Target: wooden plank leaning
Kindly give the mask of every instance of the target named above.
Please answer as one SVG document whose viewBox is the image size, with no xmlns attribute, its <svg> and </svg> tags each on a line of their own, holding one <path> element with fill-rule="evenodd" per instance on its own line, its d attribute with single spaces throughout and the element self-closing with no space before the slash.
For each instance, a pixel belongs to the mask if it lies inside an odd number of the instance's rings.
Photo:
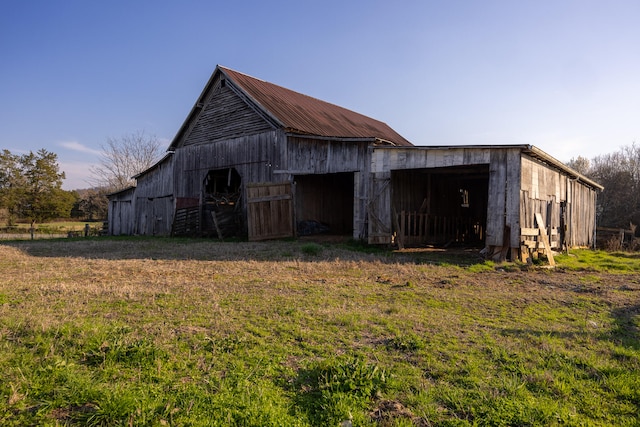
<svg viewBox="0 0 640 427">
<path fill-rule="evenodd" d="M 551 266 L 555 266 L 556 264 L 554 259 L 546 229 L 544 222 L 540 213 L 535 213 L 535 219 L 538 227 L 540 231 L 539 238 L 543 243 L 544 245 L 545 254 Z"/>
</svg>

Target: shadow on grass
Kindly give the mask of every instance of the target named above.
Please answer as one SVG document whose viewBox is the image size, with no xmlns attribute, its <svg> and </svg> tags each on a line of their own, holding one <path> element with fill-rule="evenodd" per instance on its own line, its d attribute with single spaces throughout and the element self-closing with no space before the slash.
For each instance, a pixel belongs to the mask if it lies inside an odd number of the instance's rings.
<svg viewBox="0 0 640 427">
<path fill-rule="evenodd" d="M 640 349 L 640 304 L 635 305 L 620 307 L 612 310 L 611 312 L 615 322 L 615 329 L 611 332 L 614 338 L 620 341 L 623 346 L 638 350 Z"/>
<path fill-rule="evenodd" d="M 625 347 L 635 350 L 640 350 L 640 304 L 618 307 L 611 310 L 611 315 L 614 321 L 612 329 L 604 331 L 588 330 L 589 325 L 585 326 L 585 330 L 565 331 L 548 331 L 523 328 L 505 328 L 500 330 L 500 334 L 504 336 L 529 337 L 543 338 L 548 337 L 558 338 L 564 340 L 574 341 L 583 339 L 589 335 L 597 337 L 597 339 L 605 341 L 613 341 Z"/>
<path fill-rule="evenodd" d="M 640 252 L 612 252 L 611 255 L 616 257 L 634 259 L 640 259 Z"/>
<path fill-rule="evenodd" d="M 308 241 L 308 239 L 252 242 L 242 241 L 222 241 L 199 238 L 137 237 L 123 236 L 121 237 L 100 237 L 55 239 L 38 241 L 2 241 L 0 245 L 13 247 L 31 256 L 38 257 L 67 257 L 93 259 L 126 260 L 131 259 L 174 260 L 263 261 L 282 261 L 295 260 L 307 262 L 315 262 L 341 260 L 376 262 L 388 264 L 419 264 L 467 267 L 485 262 L 479 254 L 480 248 L 417 248 L 398 251 L 388 247 L 372 246 L 359 242 L 349 241 L 325 243 Z"/>
</svg>

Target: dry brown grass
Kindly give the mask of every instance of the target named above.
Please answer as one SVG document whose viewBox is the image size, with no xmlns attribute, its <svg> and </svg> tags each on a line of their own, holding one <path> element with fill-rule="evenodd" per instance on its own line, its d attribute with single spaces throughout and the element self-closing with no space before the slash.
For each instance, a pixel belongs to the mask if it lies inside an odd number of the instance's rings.
<svg viewBox="0 0 640 427">
<path fill-rule="evenodd" d="M 223 243 L 200 241 L 170 244 L 150 240 L 104 241 L 92 240 L 44 244 L 37 242 L 0 246 L 1 269 L 0 290 L 10 299 L 20 301 L 18 315 L 26 322 L 36 322 L 45 328 L 77 318 L 99 316 L 119 322 L 132 323 L 143 320 L 144 329 L 153 329 L 155 335 L 171 337 L 175 329 L 192 328 L 223 336 L 235 333 L 246 320 L 254 320 L 258 326 L 265 319 L 287 318 L 282 312 L 295 309 L 304 320 L 323 319 L 374 336 L 389 318 L 399 314 L 418 333 L 442 333 L 460 322 L 460 314 L 482 313 L 486 319 L 497 318 L 506 327 L 505 311 L 531 311 L 531 306 L 541 307 L 548 301 L 571 304 L 581 286 L 589 292 L 598 292 L 610 304 L 625 304 L 628 295 L 614 291 L 622 286 L 637 287 L 637 277 L 632 284 L 626 276 L 594 275 L 591 283 L 584 284 L 580 273 L 516 272 L 486 271 L 478 275 L 454 266 L 435 266 L 416 263 L 415 254 L 371 255 L 333 247 L 323 249 L 320 256 L 307 257 L 300 250 L 300 246 L 291 242 L 247 243 Z M 414 309 L 421 305 L 428 308 L 435 321 L 425 323 L 423 313 Z M 350 341 L 349 346 L 361 345 Z"/>
</svg>

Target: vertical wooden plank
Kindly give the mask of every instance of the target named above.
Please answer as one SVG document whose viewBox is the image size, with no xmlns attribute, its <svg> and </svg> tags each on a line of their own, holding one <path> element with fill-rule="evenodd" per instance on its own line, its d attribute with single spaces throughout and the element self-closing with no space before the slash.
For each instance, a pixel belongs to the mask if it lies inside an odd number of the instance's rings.
<svg viewBox="0 0 640 427">
<path fill-rule="evenodd" d="M 506 195 L 505 200 L 505 225 L 510 228 L 510 239 L 508 243 L 511 248 L 520 248 L 520 236 L 519 232 L 521 225 L 520 221 L 521 171 L 521 163 L 522 159 L 520 149 L 510 149 L 506 157 L 506 166 L 507 170 L 505 188 Z"/>
<path fill-rule="evenodd" d="M 487 213 L 486 246 L 492 246 L 501 247 L 503 240 L 503 232 L 505 221 L 505 208 L 506 176 L 506 152 L 503 150 L 492 150 L 490 162 L 489 183 Z"/>
<path fill-rule="evenodd" d="M 404 249 L 405 231 L 406 224 L 405 219 L 404 210 L 401 214 L 401 224 L 398 224 L 398 216 L 394 206 L 392 212 L 392 216 L 393 226 L 396 231 L 396 236 L 397 244 L 399 249 Z"/>
</svg>

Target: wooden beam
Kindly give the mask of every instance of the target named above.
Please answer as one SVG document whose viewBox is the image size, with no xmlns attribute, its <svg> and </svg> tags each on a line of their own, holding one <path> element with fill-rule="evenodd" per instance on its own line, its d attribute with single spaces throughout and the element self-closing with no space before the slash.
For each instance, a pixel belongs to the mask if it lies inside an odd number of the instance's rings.
<svg viewBox="0 0 640 427">
<path fill-rule="evenodd" d="M 521 236 L 538 236 L 540 232 L 541 231 L 537 228 L 521 228 Z"/>
</svg>

